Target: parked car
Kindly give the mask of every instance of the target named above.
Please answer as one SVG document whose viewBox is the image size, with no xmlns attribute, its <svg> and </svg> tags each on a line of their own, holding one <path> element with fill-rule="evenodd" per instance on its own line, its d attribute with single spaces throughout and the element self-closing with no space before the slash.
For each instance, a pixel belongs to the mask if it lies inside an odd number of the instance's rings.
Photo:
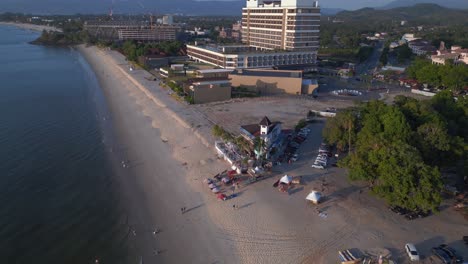
<svg viewBox="0 0 468 264">
<path fill-rule="evenodd" d="M 319 163 L 315 163 L 310 167 L 320 169 L 325 169 L 325 166 Z"/>
<path fill-rule="evenodd" d="M 411 261 L 419 261 L 420 259 L 419 254 L 414 244 L 409 243 L 405 245 L 405 249 Z"/>
<path fill-rule="evenodd" d="M 451 258 L 454 263 L 461 263 L 463 262 L 463 258 L 457 254 L 455 250 L 447 245 L 446 244 L 442 244 L 438 247 L 441 249 Z"/>
<path fill-rule="evenodd" d="M 445 251 L 438 247 L 435 247 L 431 249 L 432 253 L 442 261 L 442 263 L 447 264 L 452 264 L 451 259 L 447 254 Z"/>
<path fill-rule="evenodd" d="M 293 155 L 292 156 L 290 160 L 294 162 L 298 160 L 299 159 L 299 155 L 297 153 Z"/>
</svg>

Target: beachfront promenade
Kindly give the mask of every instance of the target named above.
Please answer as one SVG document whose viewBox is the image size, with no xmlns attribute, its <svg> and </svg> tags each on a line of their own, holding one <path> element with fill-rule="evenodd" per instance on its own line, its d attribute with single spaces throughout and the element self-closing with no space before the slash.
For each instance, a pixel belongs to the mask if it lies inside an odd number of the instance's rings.
<svg viewBox="0 0 468 264">
<path fill-rule="evenodd" d="M 157 82 L 145 80 L 146 71 L 140 70 L 131 71 L 123 56 L 114 51 L 80 47 L 81 51 L 95 70 L 110 106 L 115 127 L 130 167 L 119 169 L 117 173 L 122 180 L 122 194 L 128 197 L 130 205 L 130 222 L 138 229 L 132 238 L 136 247 L 147 263 L 338 263 L 337 251 L 349 248 L 367 248 L 382 247 L 391 248 L 396 257 L 404 259 L 402 248 L 407 241 L 427 241 L 435 238 L 450 242 L 458 238 L 460 230 L 467 229 L 459 215 L 442 214 L 412 222 L 406 222 L 387 210 L 382 202 L 364 192 L 359 192 L 362 187 L 348 184 L 343 170 L 336 168 L 323 171 L 310 168 L 310 161 L 314 157 L 321 142 L 322 123 L 312 124 L 309 138 L 301 149 L 301 159 L 296 163 L 273 168 L 278 176 L 239 188 L 236 199 L 219 202 L 202 181 L 206 178 L 211 177 L 227 168 L 228 163 L 217 159 L 213 145 L 215 140 L 211 135 L 212 122 L 194 107 L 175 101 Z M 273 182 L 285 172 L 294 176 L 303 176 L 306 185 L 295 187 L 289 195 L 272 188 Z M 316 208 L 305 201 L 305 197 L 310 190 L 318 187 L 325 181 L 328 187 L 324 192 L 328 199 L 320 209 L 328 214 L 326 218 L 317 215 Z M 154 236 L 151 231 L 156 226 L 162 231 Z M 422 250 L 428 250 L 431 244 L 420 245 Z M 179 211 L 182 206 L 188 208 L 184 214 Z M 162 254 L 154 255 L 154 250 L 160 250 Z M 240 210 L 231 209 L 234 203 Z M 452 220 L 446 223 L 447 216 Z"/>
</svg>

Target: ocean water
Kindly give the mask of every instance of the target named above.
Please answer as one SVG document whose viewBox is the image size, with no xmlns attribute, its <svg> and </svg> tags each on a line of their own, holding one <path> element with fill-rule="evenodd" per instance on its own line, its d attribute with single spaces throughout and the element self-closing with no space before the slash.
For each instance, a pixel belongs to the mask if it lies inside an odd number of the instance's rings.
<svg viewBox="0 0 468 264">
<path fill-rule="evenodd" d="M 69 48 L 53 48 L 27 44 L 40 34 L 8 26 L 0 26 L 0 263 L 95 263 L 96 258 L 101 263 L 137 263 L 128 244 L 129 228 L 126 221 L 125 210 L 119 194 L 119 184 L 113 176 L 114 161 L 109 150 L 112 146 L 111 124 L 106 122 L 107 108 L 95 75 L 79 53 Z"/>
</svg>

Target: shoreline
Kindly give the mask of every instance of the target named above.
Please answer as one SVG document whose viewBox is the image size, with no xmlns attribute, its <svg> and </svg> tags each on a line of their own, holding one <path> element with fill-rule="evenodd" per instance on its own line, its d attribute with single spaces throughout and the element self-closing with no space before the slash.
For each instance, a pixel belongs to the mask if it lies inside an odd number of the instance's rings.
<svg viewBox="0 0 468 264">
<path fill-rule="evenodd" d="M 310 161 L 316 157 L 322 138 L 323 123 L 314 123 L 309 125 L 311 132 L 300 151 L 301 158 L 295 163 L 276 166 L 272 176 L 253 185 L 242 185 L 235 199 L 219 202 L 202 181 L 228 168 L 228 164 L 217 159 L 213 146 L 214 139 L 211 134 L 212 123 L 208 117 L 195 107 L 176 102 L 157 82 L 144 79 L 150 74 L 143 70 L 129 70 L 129 64 L 122 55 L 114 51 L 80 46 L 80 51 L 95 71 L 110 107 L 122 149 L 131 167 L 120 171 L 123 184 L 123 192 L 132 209 L 130 221 L 147 229 L 156 225 L 164 231 L 156 240 L 151 234 L 135 240 L 137 251 L 141 251 L 145 262 L 149 259 L 160 262 L 221 263 L 337 263 L 337 250 L 352 248 L 368 249 L 387 248 L 399 263 L 405 258 L 402 246 L 410 240 L 421 241 L 418 246 L 424 252 L 430 252 L 433 227 L 437 225 L 438 243 L 451 243 L 457 250 L 463 246 L 457 242 L 460 229 L 466 227 L 461 216 L 449 210 L 430 218 L 408 222 L 386 209 L 385 203 L 371 195 L 358 184 L 348 182 L 345 169 L 336 168 L 320 170 L 310 168 Z M 271 185 L 284 174 L 303 177 L 305 183 L 294 187 L 288 194 L 281 193 Z M 322 191 L 327 199 L 320 207 L 320 212 L 326 212 L 325 218 L 316 213 L 318 208 L 304 201 L 308 191 L 325 187 Z M 161 256 L 151 256 L 152 246 L 164 251 Z M 188 212 L 181 215 L 180 207 L 186 207 Z M 232 189 L 228 187 L 222 187 L 229 195 Z M 233 205 L 240 209 L 233 211 Z M 288 112 L 287 108 L 278 111 Z"/>
<path fill-rule="evenodd" d="M 0 21 L 0 25 L 15 26 L 15 27 L 27 30 L 29 30 L 37 32 L 41 32 L 44 30 L 51 31 L 55 31 L 59 32 L 63 31 L 55 27 L 43 25 L 39 25 L 33 24 L 24 23 L 10 22 Z"/>
<path fill-rule="evenodd" d="M 150 92 L 141 87 L 116 64 L 111 57 L 94 47 L 78 46 L 78 50 L 95 72 L 110 109 L 112 122 L 116 128 L 117 140 L 123 150 L 118 154 L 125 157 L 126 168 L 117 168 L 117 176 L 122 182 L 122 193 L 129 204 L 129 222 L 136 226 L 145 226 L 146 231 L 136 230 L 135 238 L 131 242 L 144 261 L 180 262 L 203 263 L 218 261 L 222 263 L 236 263 L 235 249 L 226 237 L 219 239 L 220 231 L 211 218 L 207 207 L 209 202 L 194 188 L 189 179 L 195 174 L 189 173 L 188 166 L 183 166 L 178 152 L 183 146 L 172 137 L 181 131 L 179 136 L 186 138 L 182 141 L 189 144 L 193 153 L 202 153 L 206 147 L 198 143 L 199 139 L 194 136 L 190 126 L 169 109 L 167 104 L 154 97 L 150 97 Z M 156 110 L 161 113 L 157 118 L 165 120 L 148 120 L 149 113 L 155 105 L 160 109 Z M 158 122 L 175 131 L 170 135 L 165 135 Z M 162 229 L 161 235 L 156 236 L 147 230 Z M 185 215 L 180 213 L 180 207 L 187 207 Z M 191 170 L 200 170 L 199 165 L 193 164 Z M 155 250 L 163 252 L 159 255 L 153 255 Z M 163 142 L 162 138 L 169 138 L 169 143 Z M 182 246 L 185 252 L 179 252 Z M 119 76 L 114 79 L 109 76 Z M 195 246 L 192 241 L 197 241 Z"/>
</svg>

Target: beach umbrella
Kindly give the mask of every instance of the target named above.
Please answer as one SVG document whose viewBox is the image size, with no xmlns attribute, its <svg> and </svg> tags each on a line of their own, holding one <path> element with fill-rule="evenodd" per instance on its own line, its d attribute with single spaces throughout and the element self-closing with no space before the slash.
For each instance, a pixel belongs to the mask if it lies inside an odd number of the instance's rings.
<svg viewBox="0 0 468 264">
<path fill-rule="evenodd" d="M 218 192 L 217 197 L 218 199 L 223 200 L 223 201 L 227 199 L 226 195 L 219 193 Z"/>
<path fill-rule="evenodd" d="M 209 178 L 206 178 L 204 181 L 205 183 L 210 184 L 214 181 L 213 180 Z"/>
<path fill-rule="evenodd" d="M 280 183 L 290 184 L 292 181 L 292 177 L 287 175 L 285 175 L 280 179 Z"/>
<path fill-rule="evenodd" d="M 222 182 L 227 184 L 228 183 L 231 181 L 228 177 L 223 177 L 222 180 Z"/>
<path fill-rule="evenodd" d="M 320 201 L 322 197 L 321 193 L 320 193 L 316 191 L 313 191 L 307 195 L 306 200 L 312 201 L 313 203 L 318 204 Z"/>
</svg>

